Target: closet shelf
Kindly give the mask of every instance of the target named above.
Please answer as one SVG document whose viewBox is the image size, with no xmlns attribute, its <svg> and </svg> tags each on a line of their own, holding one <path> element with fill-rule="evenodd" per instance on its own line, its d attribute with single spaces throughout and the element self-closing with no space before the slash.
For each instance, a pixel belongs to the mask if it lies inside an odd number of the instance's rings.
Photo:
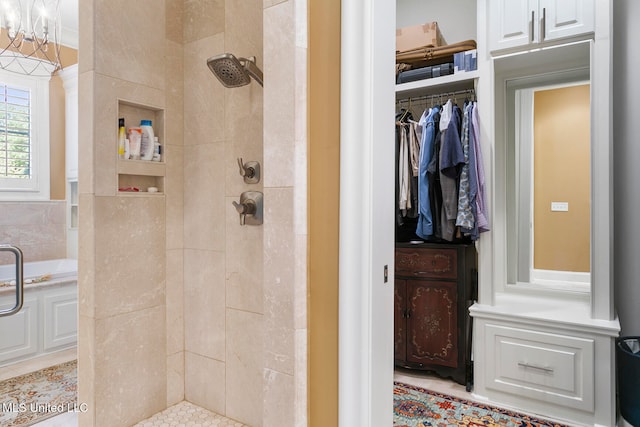
<svg viewBox="0 0 640 427">
<path fill-rule="evenodd" d="M 466 89 L 475 88 L 475 81 L 479 75 L 478 70 L 455 74 L 410 82 L 398 84 L 396 86 L 396 99 L 403 99 L 415 96 L 421 96 L 433 94 L 438 94 L 451 91 L 452 92 Z"/>
</svg>

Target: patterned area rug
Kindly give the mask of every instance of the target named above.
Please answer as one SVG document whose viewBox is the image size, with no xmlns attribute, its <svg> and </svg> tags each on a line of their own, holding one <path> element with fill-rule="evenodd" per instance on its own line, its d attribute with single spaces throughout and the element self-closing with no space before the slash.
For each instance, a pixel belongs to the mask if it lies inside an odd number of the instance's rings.
<svg viewBox="0 0 640 427">
<path fill-rule="evenodd" d="M 502 427 L 566 427 L 564 425 L 528 416 L 518 413 L 430 391 L 422 388 L 401 383 L 394 382 L 394 426 L 399 427 Z"/>
<path fill-rule="evenodd" d="M 75 360 L 38 371 L 12 378 L 0 382 L 0 403 L 2 410 L 0 417 L 0 426 L 28 426 L 64 412 L 79 410 L 76 406 L 77 394 L 77 364 Z"/>
</svg>

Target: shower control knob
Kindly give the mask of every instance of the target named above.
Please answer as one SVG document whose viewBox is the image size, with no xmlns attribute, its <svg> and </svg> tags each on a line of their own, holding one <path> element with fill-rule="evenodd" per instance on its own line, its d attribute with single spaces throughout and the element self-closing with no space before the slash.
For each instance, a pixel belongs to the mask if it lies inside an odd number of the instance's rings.
<svg viewBox="0 0 640 427">
<path fill-rule="evenodd" d="M 263 194 L 260 192 L 249 191 L 241 193 L 240 202 L 233 201 L 232 204 L 236 210 L 238 212 L 241 226 L 246 225 L 258 225 L 262 224 L 263 204 Z"/>
<path fill-rule="evenodd" d="M 238 158 L 239 174 L 244 178 L 244 182 L 249 184 L 258 183 L 260 180 L 260 164 L 256 161 L 251 161 L 244 163 L 242 158 Z"/>
</svg>

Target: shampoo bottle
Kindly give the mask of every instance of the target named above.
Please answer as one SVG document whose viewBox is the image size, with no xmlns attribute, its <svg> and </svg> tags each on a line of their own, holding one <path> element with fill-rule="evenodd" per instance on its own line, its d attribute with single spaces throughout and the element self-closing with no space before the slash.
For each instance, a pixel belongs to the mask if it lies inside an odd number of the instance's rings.
<svg viewBox="0 0 640 427">
<path fill-rule="evenodd" d="M 127 158 L 125 155 L 125 142 L 126 134 L 125 125 L 125 121 L 124 117 L 119 119 L 118 142 L 118 158 L 123 159 Z"/>
<path fill-rule="evenodd" d="M 140 156 L 141 160 L 152 160 L 154 151 L 154 133 L 151 120 L 141 120 L 140 127 L 142 131 L 141 143 L 140 150 Z"/>
</svg>

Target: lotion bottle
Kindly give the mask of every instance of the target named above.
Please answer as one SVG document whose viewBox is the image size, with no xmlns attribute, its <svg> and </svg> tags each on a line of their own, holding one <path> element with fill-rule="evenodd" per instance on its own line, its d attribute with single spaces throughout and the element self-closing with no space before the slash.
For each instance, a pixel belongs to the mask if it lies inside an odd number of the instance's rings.
<svg viewBox="0 0 640 427">
<path fill-rule="evenodd" d="M 141 160 L 152 160 L 154 151 L 154 133 L 151 120 L 141 120 L 140 127 L 142 134 L 140 150 L 140 156 Z"/>
</svg>

